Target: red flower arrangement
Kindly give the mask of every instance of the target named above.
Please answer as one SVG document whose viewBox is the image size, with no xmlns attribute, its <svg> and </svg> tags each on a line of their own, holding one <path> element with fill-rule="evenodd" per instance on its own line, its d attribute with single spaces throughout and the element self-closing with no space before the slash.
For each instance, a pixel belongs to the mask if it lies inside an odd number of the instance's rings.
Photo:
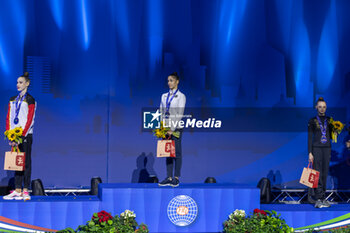
<svg viewBox="0 0 350 233">
<path fill-rule="evenodd" d="M 97 213 L 97 218 L 96 216 L 96 215 L 93 215 L 92 219 L 95 220 L 96 220 L 99 219 L 97 220 L 101 223 L 102 222 L 107 222 L 108 220 L 112 220 L 113 218 L 109 213 L 103 210 Z"/>
<path fill-rule="evenodd" d="M 256 208 L 253 212 L 253 215 L 249 216 L 244 216 L 237 218 L 238 214 L 236 214 L 243 211 L 241 210 L 237 210 L 230 214 L 227 219 L 223 224 L 224 229 L 224 233 L 242 232 L 246 233 L 265 232 L 287 232 L 291 233 L 295 230 L 287 225 L 284 219 L 280 218 L 280 214 L 277 214 L 276 211 L 261 210 Z"/>
<path fill-rule="evenodd" d="M 257 214 L 258 216 L 258 214 L 266 216 L 267 214 L 264 210 L 256 209 L 254 209 L 254 214 Z"/>
<path fill-rule="evenodd" d="M 148 227 L 144 223 L 138 224 L 135 219 L 137 215 L 133 211 L 127 210 L 122 213 L 113 217 L 111 214 L 105 211 L 101 211 L 93 214 L 92 219 L 88 221 L 85 225 L 81 225 L 75 230 L 71 228 L 67 228 L 58 232 L 62 233 L 75 232 L 119 232 L 148 233 L 149 231 Z"/>
</svg>

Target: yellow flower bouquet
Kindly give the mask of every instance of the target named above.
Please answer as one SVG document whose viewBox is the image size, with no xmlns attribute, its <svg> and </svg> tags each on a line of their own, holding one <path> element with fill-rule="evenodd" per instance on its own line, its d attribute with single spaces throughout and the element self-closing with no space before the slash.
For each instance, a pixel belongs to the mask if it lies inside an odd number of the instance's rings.
<svg viewBox="0 0 350 233">
<path fill-rule="evenodd" d="M 22 142 L 22 136 L 21 138 L 23 131 L 24 130 L 20 127 L 17 127 L 11 130 L 6 130 L 4 133 L 5 137 L 5 141 L 7 139 L 11 142 L 16 142 L 17 144 L 21 144 Z"/>
<path fill-rule="evenodd" d="M 155 129 L 153 130 L 154 136 L 156 136 L 158 138 L 165 139 L 168 131 L 171 129 L 167 127 L 164 127 L 164 124 L 162 120 L 160 124 L 161 126 L 161 127 L 157 129 Z M 171 134 L 174 136 L 178 138 L 179 138 L 180 134 L 178 131 L 175 131 Z"/>
<path fill-rule="evenodd" d="M 333 118 L 331 118 L 329 123 L 330 123 L 331 126 L 332 124 L 332 129 L 331 136 L 334 143 L 337 143 L 337 137 L 342 131 L 345 125 L 345 124 L 341 123 L 343 122 L 338 121 L 334 121 Z"/>
</svg>

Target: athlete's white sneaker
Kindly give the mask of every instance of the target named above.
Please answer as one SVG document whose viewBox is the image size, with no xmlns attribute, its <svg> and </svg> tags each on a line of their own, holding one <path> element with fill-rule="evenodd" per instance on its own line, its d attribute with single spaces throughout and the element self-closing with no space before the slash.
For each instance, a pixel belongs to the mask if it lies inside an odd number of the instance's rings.
<svg viewBox="0 0 350 233">
<path fill-rule="evenodd" d="M 24 191 L 22 196 L 24 201 L 31 200 L 31 198 L 28 192 L 26 191 Z"/>
<path fill-rule="evenodd" d="M 6 200 L 14 200 L 12 199 L 18 200 L 22 200 L 23 198 L 22 193 L 17 192 L 14 190 L 13 190 L 9 192 L 11 193 L 5 196 L 3 196 L 3 199 Z"/>
</svg>

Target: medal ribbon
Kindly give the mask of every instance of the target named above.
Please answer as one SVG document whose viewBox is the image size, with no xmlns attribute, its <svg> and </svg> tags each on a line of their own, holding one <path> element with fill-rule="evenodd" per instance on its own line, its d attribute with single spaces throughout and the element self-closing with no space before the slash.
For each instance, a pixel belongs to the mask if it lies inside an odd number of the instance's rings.
<svg viewBox="0 0 350 233">
<path fill-rule="evenodd" d="M 19 118 L 18 117 L 21 106 L 21 105 L 27 94 L 26 92 L 25 96 L 24 94 L 20 100 L 20 94 L 18 95 L 16 99 L 15 110 L 16 116 L 15 114 L 15 119 Z"/>
<path fill-rule="evenodd" d="M 327 124 L 327 120 L 325 117 L 324 124 L 322 124 L 322 123 L 318 115 L 317 114 L 317 119 L 320 126 L 321 131 L 322 135 L 322 137 L 326 137 Z M 326 143 L 324 142 L 320 141 L 323 143 Z"/>
<path fill-rule="evenodd" d="M 170 115 L 169 114 L 170 105 L 172 101 L 179 89 L 178 88 L 170 99 L 170 102 L 169 100 L 170 94 L 170 90 L 167 96 L 166 103 L 166 115 Z"/>
</svg>

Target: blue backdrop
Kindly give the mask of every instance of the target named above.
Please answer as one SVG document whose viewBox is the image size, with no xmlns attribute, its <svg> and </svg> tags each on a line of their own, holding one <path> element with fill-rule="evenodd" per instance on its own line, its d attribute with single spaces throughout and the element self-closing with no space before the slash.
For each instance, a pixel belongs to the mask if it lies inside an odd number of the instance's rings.
<svg viewBox="0 0 350 233">
<path fill-rule="evenodd" d="M 334 1 L 224 0 L 177 0 L 172 1 L 150 0 L 146 1 L 136 0 L 101 1 L 85 0 L 1 0 L 0 5 L 0 117 L 0 124 L 4 130 L 8 99 L 16 94 L 16 78 L 27 69 L 32 76 L 31 93 L 38 102 L 34 136 L 32 179 L 41 178 L 45 186 L 67 187 L 71 186 L 88 185 L 92 176 L 100 176 L 104 182 L 139 182 L 140 174 L 156 175 L 162 180 L 165 176 L 165 160 L 155 158 L 156 140 L 152 135 L 141 131 L 141 108 L 146 107 L 155 107 L 159 105 L 161 94 L 167 91 L 166 79 L 168 74 L 176 71 L 181 75 L 180 88 L 187 98 L 187 107 L 226 107 L 273 108 L 277 107 L 296 108 L 302 107 L 311 108 L 318 97 L 323 96 L 327 101 L 329 107 L 343 109 L 333 116 L 346 123 L 349 119 L 350 103 L 349 45 L 350 35 L 350 2 L 345 0 Z M 268 176 L 274 184 L 295 185 L 307 160 L 307 120 L 314 115 L 309 111 L 303 115 L 305 130 L 298 132 L 278 131 L 269 132 L 258 130 L 254 132 L 186 132 L 183 136 L 183 165 L 181 182 L 203 182 L 207 176 L 214 176 L 221 182 L 256 184 L 261 177 Z M 333 187 L 350 186 L 345 177 L 349 176 L 350 156 L 344 145 L 348 132 L 341 135 L 339 144 L 333 146 L 329 185 Z M 1 184 L 6 186 L 13 173 L 0 170 Z M 2 140 L 0 154 L 9 149 L 6 142 Z M 295 124 L 293 116 L 285 116 L 288 124 Z M 273 122 L 269 122 L 269 127 L 273 128 Z"/>
</svg>

